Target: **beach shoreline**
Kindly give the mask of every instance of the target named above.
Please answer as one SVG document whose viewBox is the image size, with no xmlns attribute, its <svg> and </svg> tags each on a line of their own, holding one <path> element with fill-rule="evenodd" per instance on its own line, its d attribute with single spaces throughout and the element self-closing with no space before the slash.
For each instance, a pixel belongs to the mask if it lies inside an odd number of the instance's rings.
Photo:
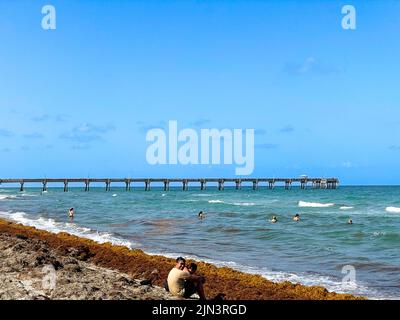
<svg viewBox="0 0 400 320">
<path fill-rule="evenodd" d="M 57 234 L 27 226 L 6 220 L 0 219 L 0 244 L 8 250 L 1 250 L 3 255 L 24 256 L 30 250 L 42 252 L 42 255 L 36 256 L 34 261 L 2 259 L 3 278 L 0 284 L 0 299 L 36 299 L 31 295 L 20 295 L 18 290 L 14 291 L 9 282 L 28 270 L 35 272 L 47 265 L 52 265 L 59 280 L 70 278 L 72 282 L 62 290 L 66 297 L 79 300 L 94 299 L 146 299 L 155 300 L 176 299 L 162 288 L 169 271 L 174 265 L 174 259 L 158 255 L 149 255 L 138 249 L 132 249 L 107 243 L 101 244 L 89 239 L 79 237 L 62 232 Z M 207 297 L 212 298 L 221 293 L 225 294 L 227 300 L 344 300 L 363 299 L 349 294 L 340 294 L 329 292 L 324 288 L 319 286 L 306 286 L 289 282 L 275 283 L 270 281 L 259 275 L 248 274 L 225 267 L 217 267 L 211 264 L 197 261 L 199 273 L 204 275 L 207 280 L 205 287 Z M 39 290 L 38 298 L 49 299 L 64 299 L 62 294 L 47 294 Z M 99 280 L 92 276 L 98 273 L 104 280 L 104 287 L 94 283 Z M 152 279 L 152 285 L 140 285 L 140 281 L 146 279 Z M 63 282 L 58 282 L 56 291 L 60 291 L 58 287 Z M 80 294 L 73 293 L 78 287 Z M 74 272 L 80 269 L 77 277 Z M 72 258 L 72 267 L 68 265 Z"/>
</svg>

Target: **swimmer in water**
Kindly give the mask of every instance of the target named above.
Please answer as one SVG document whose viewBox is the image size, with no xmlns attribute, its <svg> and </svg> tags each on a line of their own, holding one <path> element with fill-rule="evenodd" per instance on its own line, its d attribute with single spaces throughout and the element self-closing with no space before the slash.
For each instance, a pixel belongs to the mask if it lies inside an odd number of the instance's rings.
<svg viewBox="0 0 400 320">
<path fill-rule="evenodd" d="M 271 220 L 270 219 L 271 223 L 276 223 L 278 221 L 276 216 L 273 216 Z"/>
<path fill-rule="evenodd" d="M 353 224 L 353 223 L 352 219 L 349 219 L 348 222 L 348 224 Z"/>
<path fill-rule="evenodd" d="M 69 211 L 69 213 L 68 214 L 70 219 L 73 220 L 74 216 L 74 208 L 70 208 Z"/>
<path fill-rule="evenodd" d="M 298 214 L 296 214 L 293 218 L 294 221 L 300 221 L 300 215 Z"/>
<path fill-rule="evenodd" d="M 203 211 L 200 211 L 198 215 L 198 217 L 200 220 L 205 219 L 205 213 L 204 215 Z"/>
</svg>

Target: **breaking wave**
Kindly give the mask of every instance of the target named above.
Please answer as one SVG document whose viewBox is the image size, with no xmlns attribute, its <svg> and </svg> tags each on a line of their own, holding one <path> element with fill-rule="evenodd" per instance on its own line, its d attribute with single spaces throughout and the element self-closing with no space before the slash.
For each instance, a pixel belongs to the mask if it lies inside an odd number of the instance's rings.
<svg viewBox="0 0 400 320">
<path fill-rule="evenodd" d="M 333 203 L 323 203 L 311 202 L 299 201 L 298 204 L 299 207 L 314 207 L 318 208 L 329 207 L 336 205 Z"/>
<path fill-rule="evenodd" d="M 391 206 L 390 207 L 386 207 L 386 212 L 393 213 L 400 213 L 400 209 L 399 207 L 395 207 Z"/>
<path fill-rule="evenodd" d="M 27 217 L 29 216 L 24 212 L 4 212 L 0 211 L 0 217 L 2 217 L 27 226 L 31 226 L 41 230 L 45 230 L 53 233 L 57 233 L 64 232 L 77 236 L 87 238 L 99 243 L 104 243 L 109 242 L 115 245 L 125 246 L 131 249 L 139 244 L 130 241 L 118 238 L 109 233 L 105 232 L 100 232 L 89 228 L 83 227 L 78 226 L 73 223 L 56 222 L 54 219 L 40 217 L 36 219 Z"/>
<path fill-rule="evenodd" d="M 253 206 L 256 204 L 253 202 L 227 202 L 220 200 L 209 200 L 208 203 L 213 204 L 222 204 L 238 206 Z"/>
</svg>

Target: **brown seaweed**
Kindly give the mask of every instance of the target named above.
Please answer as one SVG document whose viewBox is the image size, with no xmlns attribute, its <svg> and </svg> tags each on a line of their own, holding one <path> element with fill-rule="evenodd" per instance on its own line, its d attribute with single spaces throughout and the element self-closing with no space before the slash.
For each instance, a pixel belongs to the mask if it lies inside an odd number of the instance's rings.
<svg viewBox="0 0 400 320">
<path fill-rule="evenodd" d="M 91 240 L 71 235 L 63 232 L 56 234 L 30 227 L 25 226 L 0 219 L 0 232 L 5 234 L 32 239 L 38 239 L 44 241 L 51 248 L 63 254 L 72 254 L 78 259 L 90 262 L 102 267 L 118 270 L 136 278 L 149 279 L 156 269 L 158 275 L 152 284 L 162 286 L 170 270 L 175 264 L 174 259 L 161 256 L 149 255 L 138 249 L 132 250 L 126 247 L 113 245 L 109 243 L 101 244 Z M 226 300 L 343 300 L 364 299 L 348 294 L 339 294 L 331 292 L 320 286 L 306 286 L 289 282 L 275 283 L 268 280 L 259 275 L 248 274 L 225 267 L 219 267 L 206 263 L 196 261 L 199 272 L 206 277 L 205 290 L 208 297 L 213 297 L 223 293 Z"/>
</svg>

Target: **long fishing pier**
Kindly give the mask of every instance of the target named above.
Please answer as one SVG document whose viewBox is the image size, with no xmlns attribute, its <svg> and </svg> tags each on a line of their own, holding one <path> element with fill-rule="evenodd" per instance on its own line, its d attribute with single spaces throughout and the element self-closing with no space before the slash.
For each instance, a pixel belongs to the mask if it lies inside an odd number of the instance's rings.
<svg viewBox="0 0 400 320">
<path fill-rule="evenodd" d="M 125 188 L 128 192 L 135 183 L 144 186 L 145 191 L 149 191 L 152 183 L 161 183 L 164 187 L 164 191 L 170 190 L 170 183 L 177 183 L 182 185 L 182 190 L 189 190 L 189 184 L 199 186 L 201 190 L 206 190 L 207 185 L 213 184 L 217 186 L 219 190 L 224 190 L 225 184 L 230 184 L 234 186 L 236 190 L 240 190 L 243 184 L 249 184 L 255 190 L 264 185 L 271 189 L 280 184 L 286 189 L 291 189 L 292 184 L 298 184 L 302 190 L 310 187 L 314 189 L 336 189 L 340 181 L 336 178 L 199 178 L 178 179 L 158 178 L 143 178 L 139 179 L 129 178 L 120 178 L 116 179 L 104 178 L 62 178 L 58 179 L 48 178 L 40 179 L 0 179 L 0 185 L 11 184 L 20 184 L 20 192 L 24 191 L 25 184 L 42 184 L 42 191 L 47 191 L 48 184 L 53 183 L 60 183 L 64 185 L 64 192 L 68 192 L 68 188 L 71 183 L 79 183 L 84 185 L 84 190 L 89 191 L 91 183 L 105 183 L 105 191 L 111 191 L 111 183 L 120 183 L 125 184 Z"/>
</svg>

